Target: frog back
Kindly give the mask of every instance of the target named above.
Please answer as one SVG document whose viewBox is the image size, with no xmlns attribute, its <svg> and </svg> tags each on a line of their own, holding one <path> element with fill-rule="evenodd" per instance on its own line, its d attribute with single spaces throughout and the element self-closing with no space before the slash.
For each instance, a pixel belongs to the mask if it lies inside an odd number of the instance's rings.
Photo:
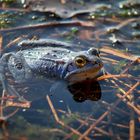
<svg viewBox="0 0 140 140">
<path fill-rule="evenodd" d="M 71 58 L 74 52 L 71 51 L 67 49 L 63 48 L 45 47 L 39 47 L 30 49 L 26 50 L 23 50 L 21 51 L 24 58 L 29 67 L 36 73 L 39 73 L 44 74 L 48 76 L 55 77 L 60 76 L 64 68 L 64 66 Z"/>
</svg>

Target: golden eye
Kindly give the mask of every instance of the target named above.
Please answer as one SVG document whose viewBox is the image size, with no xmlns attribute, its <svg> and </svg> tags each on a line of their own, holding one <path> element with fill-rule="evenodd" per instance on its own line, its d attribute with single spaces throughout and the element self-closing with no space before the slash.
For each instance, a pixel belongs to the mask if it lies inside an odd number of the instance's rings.
<svg viewBox="0 0 140 140">
<path fill-rule="evenodd" d="M 75 63 L 77 67 L 81 67 L 85 66 L 86 62 L 87 62 L 85 58 L 81 56 L 79 56 L 75 58 Z"/>
</svg>

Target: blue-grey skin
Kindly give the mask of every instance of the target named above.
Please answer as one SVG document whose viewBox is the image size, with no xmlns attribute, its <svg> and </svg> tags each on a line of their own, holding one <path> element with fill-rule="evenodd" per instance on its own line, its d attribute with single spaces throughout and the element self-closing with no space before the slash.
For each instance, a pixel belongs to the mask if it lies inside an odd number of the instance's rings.
<svg viewBox="0 0 140 140">
<path fill-rule="evenodd" d="M 68 49 L 67 48 L 71 46 L 71 45 L 57 41 L 40 39 L 35 41 L 27 40 L 22 41 L 19 45 L 20 51 L 7 53 L 3 55 L 0 61 L 1 65 L 0 69 L 1 71 L 1 78 L 3 85 L 4 90 L 8 90 L 8 91 L 16 93 L 16 97 L 20 95 L 11 87 L 10 87 L 6 81 L 5 74 L 5 67 L 6 65 L 9 71 L 12 75 L 15 81 L 20 82 L 24 82 L 34 78 L 35 75 L 39 75 L 50 79 L 54 79 L 54 78 L 58 79 L 62 79 L 66 81 L 70 84 L 85 80 L 86 79 L 94 78 L 98 76 L 102 68 L 103 64 L 99 56 L 99 52 L 96 49 L 92 48 L 88 50 L 75 52 Z M 84 63 L 80 64 L 78 63 L 81 63 L 81 57 L 83 61 L 84 59 Z"/>
</svg>

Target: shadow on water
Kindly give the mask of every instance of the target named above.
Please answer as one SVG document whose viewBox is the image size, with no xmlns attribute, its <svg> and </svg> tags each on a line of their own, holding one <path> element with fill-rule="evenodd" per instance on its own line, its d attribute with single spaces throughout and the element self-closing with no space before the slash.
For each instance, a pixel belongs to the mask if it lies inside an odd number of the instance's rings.
<svg viewBox="0 0 140 140">
<path fill-rule="evenodd" d="M 97 101 L 100 99 L 101 99 L 101 89 L 100 84 L 96 81 L 92 80 L 94 81 L 90 80 L 85 80 L 87 81 L 84 81 L 77 83 L 68 86 L 68 90 L 70 91 L 73 96 L 73 99 L 77 102 L 82 102 L 86 100 Z"/>
</svg>

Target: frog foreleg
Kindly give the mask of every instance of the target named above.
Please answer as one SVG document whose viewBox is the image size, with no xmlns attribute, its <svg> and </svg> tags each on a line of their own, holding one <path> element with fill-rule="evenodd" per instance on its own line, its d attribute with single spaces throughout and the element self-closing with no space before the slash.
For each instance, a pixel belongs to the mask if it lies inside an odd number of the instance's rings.
<svg viewBox="0 0 140 140">
<path fill-rule="evenodd" d="M 67 88 L 67 86 L 66 82 L 62 81 L 58 81 L 52 85 L 49 92 L 50 92 L 50 95 L 52 95 L 57 91 L 60 89 L 62 90 L 60 91 L 62 91 Z"/>
</svg>

